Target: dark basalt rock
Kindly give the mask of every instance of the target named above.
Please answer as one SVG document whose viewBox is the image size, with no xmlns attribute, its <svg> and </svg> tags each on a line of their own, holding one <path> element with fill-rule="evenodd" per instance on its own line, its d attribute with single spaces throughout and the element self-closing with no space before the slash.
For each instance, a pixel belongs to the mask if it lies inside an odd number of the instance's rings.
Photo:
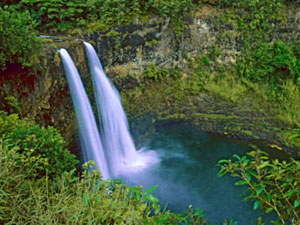
<svg viewBox="0 0 300 225">
<path fill-rule="evenodd" d="M 124 33 L 131 33 L 135 32 L 139 30 L 143 30 L 144 28 L 144 26 L 142 25 L 132 24 L 130 25 L 124 25 L 119 27 L 118 30 L 119 32 Z"/>
<path fill-rule="evenodd" d="M 147 33 L 145 36 L 145 40 L 148 41 L 156 40 L 157 41 L 161 39 L 161 34 L 158 32 L 149 32 L 151 33 Z"/>
<path fill-rule="evenodd" d="M 131 35 L 126 37 L 121 43 L 121 47 L 125 47 L 127 46 L 134 47 L 142 45 L 146 44 L 145 43 L 145 41 L 143 37 L 139 35 L 135 34 L 136 35 Z"/>
</svg>

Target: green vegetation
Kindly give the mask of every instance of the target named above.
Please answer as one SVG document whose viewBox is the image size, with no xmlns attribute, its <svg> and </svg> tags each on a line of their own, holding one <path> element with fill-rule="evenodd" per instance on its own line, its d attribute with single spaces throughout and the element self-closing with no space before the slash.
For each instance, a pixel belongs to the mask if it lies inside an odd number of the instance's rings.
<svg viewBox="0 0 300 225">
<path fill-rule="evenodd" d="M 85 27 L 93 15 L 92 10 L 95 7 L 92 3 L 92 1 L 74 0 L 76 1 L 54 1 L 32 0 L 23 0 L 18 3 L 18 7 L 22 10 L 26 9 L 30 10 L 31 16 L 33 20 L 37 22 L 39 30 L 44 31 L 55 28 L 55 30 L 60 31 L 64 31 L 73 28 L 75 23 L 77 27 Z"/>
<path fill-rule="evenodd" d="M 250 46 L 257 41 L 269 41 L 271 33 L 273 29 L 272 23 L 275 21 L 282 22 L 286 21 L 286 16 L 285 12 L 286 6 L 287 1 L 281 0 L 264 0 L 260 1 L 252 0 L 246 1 L 226 0 L 222 0 L 217 2 L 221 8 L 225 8 L 224 14 L 218 18 L 219 22 L 224 23 L 229 26 L 234 28 L 238 32 L 237 37 L 237 41 L 242 44 L 244 49 L 246 49 Z"/>
<path fill-rule="evenodd" d="M 283 131 L 278 134 L 279 138 L 285 142 L 287 146 L 291 146 L 296 149 L 300 149 L 300 129 L 295 129 L 293 130 L 289 130 Z"/>
<path fill-rule="evenodd" d="M 175 70 L 177 69 L 171 70 L 169 70 L 169 69 L 165 67 L 161 69 L 158 68 L 154 65 L 150 65 L 152 66 L 148 66 L 145 70 L 143 76 L 143 78 L 144 76 L 146 83 L 149 78 L 150 82 L 157 81 L 161 81 L 165 79 L 166 78 L 171 77 L 175 79 L 179 77 L 180 75 L 179 71 Z"/>
<path fill-rule="evenodd" d="M 257 43 L 248 50 L 248 54 L 244 54 L 239 60 L 237 65 L 240 74 L 247 79 L 253 81 L 264 81 L 279 82 L 288 78 L 295 79 L 295 80 L 300 77 L 299 59 L 290 47 L 280 40 L 277 40 L 273 43 Z"/>
<path fill-rule="evenodd" d="M 187 62 L 181 69 L 175 68 L 168 69 L 168 74 L 165 68 L 161 69 L 154 66 L 147 68 L 142 76 L 134 78 L 138 84 L 135 88 L 123 90 L 122 96 L 126 111 L 133 115 L 142 114 L 148 112 L 157 115 L 159 119 L 172 118 L 184 119 L 199 123 L 204 120 L 212 121 L 212 117 L 222 118 L 215 121 L 224 122 L 233 115 L 239 119 L 226 122 L 225 126 L 232 130 L 226 130 L 227 133 L 240 130 L 256 139 L 257 135 L 253 133 L 253 128 L 266 131 L 265 127 L 279 127 L 274 130 L 281 142 L 293 147 L 299 152 L 298 138 L 291 138 L 296 133 L 297 135 L 300 125 L 300 110 L 299 65 L 300 61 L 299 46 L 299 41 L 294 40 L 292 35 L 287 39 L 274 39 L 274 24 L 284 24 L 287 20 L 287 8 L 290 2 L 269 0 L 259 1 L 254 0 L 244 1 L 227 1 L 207 1 L 203 2 L 222 8 L 216 13 L 211 13 L 207 18 L 219 32 L 217 36 L 218 41 L 207 50 L 200 52 L 198 56 L 188 57 L 184 55 Z M 228 55 L 227 48 L 239 49 L 236 55 Z M 214 99 L 202 99 L 203 94 L 209 96 Z M 200 107 L 206 107 L 205 113 Z M 148 83 L 149 79 L 156 81 Z M 297 4 L 296 0 L 291 4 Z M 135 77 L 130 74 L 128 76 Z"/>
<path fill-rule="evenodd" d="M 132 115 L 141 115 L 146 112 L 154 115 L 161 120 L 170 118 L 191 120 L 196 124 L 209 121 L 224 127 L 223 133 L 258 138 L 257 128 L 267 133 L 271 130 L 282 143 L 300 151 L 300 43 L 292 38 L 280 39 L 272 35 L 275 25 L 287 22 L 286 8 L 299 4 L 300 0 L 218 0 L 67 0 L 5 0 L 0 3 L 0 73 L 16 67 L 31 68 L 37 65 L 42 51 L 42 43 L 37 33 L 67 34 L 98 31 L 107 32 L 106 36 L 116 36 L 121 25 L 126 25 L 137 19 L 142 23 L 152 16 L 170 19 L 170 24 L 178 37 L 184 30 L 184 18 L 205 4 L 219 9 L 219 15 L 209 15 L 218 31 L 217 44 L 193 57 L 184 57 L 187 62 L 182 68 L 159 68 L 153 64 L 147 67 L 142 75 L 129 74 L 121 79 L 135 80 L 135 86 L 123 90 L 121 94 L 125 108 Z M 142 192 L 141 187 L 127 187 L 116 181 L 102 181 L 99 172 L 87 172 L 90 164 L 85 164 L 84 171 L 77 175 L 78 159 L 63 147 L 63 138 L 53 127 L 43 128 L 26 119 L 19 119 L 21 110 L 13 96 L 7 96 L 1 104 L 8 112 L 17 114 L 0 113 L 0 224 L 183 224 L 208 224 L 203 213 L 190 207 L 187 213 L 177 214 L 167 211 L 161 211 L 156 198 L 151 195 L 154 187 Z M 288 162 L 281 162 L 276 159 L 269 159 L 265 153 L 257 151 L 248 154 L 251 158 L 235 156 L 236 160 L 223 160 L 219 162 L 221 168 L 220 177 L 228 173 L 241 179 L 235 184 L 249 186 L 247 199 L 254 199 L 254 210 L 259 208 L 265 212 L 275 212 L 280 220 L 273 224 L 299 224 L 300 196 L 299 161 L 292 159 Z M 230 42 L 238 51 L 236 57 L 231 60 L 226 59 L 226 45 Z M 157 45 L 157 40 L 147 41 L 146 46 Z M 277 143 L 270 146 L 283 150 Z M 118 39 L 116 50 L 122 45 Z M 231 221 L 225 221 L 224 224 L 236 224 Z"/>
<path fill-rule="evenodd" d="M 38 57 L 42 49 L 40 40 L 37 36 L 37 32 L 35 30 L 36 24 L 30 16 L 29 11 L 20 12 L 15 10 L 11 7 L 6 6 L 3 8 L 0 7 L 0 71 L 4 71 L 9 63 L 12 64 L 21 64 L 22 67 L 29 67 L 35 65 L 38 61 Z"/>
<path fill-rule="evenodd" d="M 108 30 L 110 27 L 129 23 L 133 21 L 133 19 L 137 17 L 142 19 L 146 16 L 155 14 L 164 17 L 171 17 L 173 23 L 179 22 L 178 17 L 183 18 L 184 15 L 188 14 L 194 5 L 192 0 L 174 0 L 170 1 L 164 0 L 148 0 L 150 1 L 135 0 L 131 1 L 127 0 L 80 0 L 66 1 L 54 0 L 50 1 L 38 0 L 22 0 L 18 1 L 5 1 L 0 4 L 3 8 L 6 5 L 13 5 L 17 10 L 22 11 L 26 10 L 30 11 L 31 18 L 38 24 L 38 30 L 45 32 L 53 32 L 70 31 L 71 29 L 82 28 L 100 28 Z"/>
<path fill-rule="evenodd" d="M 97 30 L 106 31 L 117 33 L 112 29 L 117 26 L 131 23 L 136 17 L 145 22 L 149 16 L 154 14 L 164 18 L 171 17 L 171 24 L 176 30 L 178 34 L 183 31 L 183 24 L 181 20 L 184 16 L 191 12 L 194 6 L 192 0 L 174 0 L 170 1 L 166 0 L 153 0 L 149 1 L 135 0 L 75 0 L 69 1 L 53 0 L 49 1 L 41 0 L 4 0 L 0 4 L 0 71 L 4 71 L 9 63 L 11 64 L 18 63 L 23 67 L 32 67 L 37 65 L 39 56 L 41 55 L 42 46 L 41 39 L 37 36 L 38 32 L 49 33 L 82 33 L 82 30 L 91 32 Z"/>
<path fill-rule="evenodd" d="M 18 104 L 17 99 L 13 96 L 8 96 L 4 98 L 4 105 L 2 106 L 6 112 L 10 113 L 21 114 L 21 109 Z"/>
<path fill-rule="evenodd" d="M 282 162 L 277 159 L 269 159 L 267 153 L 260 151 L 258 149 L 249 153 L 250 159 L 246 156 L 241 157 L 237 155 L 234 155 L 235 160 L 220 160 L 219 163 L 221 169 L 217 175 L 222 176 L 228 173 L 232 176 L 240 178 L 234 185 L 246 185 L 248 194 L 244 200 L 254 199 L 254 210 L 259 208 L 267 213 L 274 211 L 277 215 L 280 221 L 273 221 L 273 224 L 300 224 L 300 218 L 299 212 L 300 208 L 300 161 L 292 159 L 289 162 L 283 161 Z"/>
<path fill-rule="evenodd" d="M 267 125 L 267 120 L 275 120 L 295 128 L 299 127 L 300 121 L 300 105 L 296 103 L 300 101 L 299 87 L 294 77 L 281 78 L 276 84 L 275 79 L 270 81 L 255 82 L 245 78 L 240 74 L 238 68 L 241 66 L 227 66 L 212 59 L 209 55 L 201 54 L 199 56 L 189 59 L 189 66 L 184 73 L 177 69 L 168 69 L 169 73 L 164 72 L 166 69 L 161 70 L 152 66 L 146 70 L 144 76 L 135 78 L 138 84 L 135 88 L 123 90 L 121 94 L 124 106 L 127 112 L 131 115 L 140 115 L 147 112 L 162 118 L 177 114 L 182 120 L 182 115 L 185 119 L 194 121 L 198 119 L 193 116 L 200 111 L 210 116 L 210 114 L 220 114 L 219 111 L 226 117 L 228 114 L 243 118 L 243 112 L 251 116 L 260 113 L 262 117 L 244 118 L 245 125 L 247 126 L 251 123 L 257 123 L 254 119 L 262 120 L 258 122 Z M 213 98 L 204 99 L 200 98 L 203 93 Z M 150 77 L 157 82 L 149 82 Z M 177 71 L 174 76 L 170 75 L 173 71 Z M 228 108 L 227 113 L 223 111 L 224 107 Z"/>
<path fill-rule="evenodd" d="M 0 150 L 1 170 L 0 174 L 1 192 L 1 198 L 0 223 L 27 224 L 70 224 L 125 224 L 128 219 L 130 224 L 140 224 L 146 216 L 143 212 L 149 207 L 141 200 L 130 197 L 128 188 L 119 184 L 115 184 L 109 181 L 105 182 L 99 182 L 100 177 L 99 173 L 93 173 L 83 172 L 80 178 L 74 175 L 74 170 L 64 173 L 54 181 L 50 180 L 47 175 L 37 180 L 31 180 L 23 170 L 22 166 L 17 163 L 17 150 L 16 146 L 8 149 L 6 144 L 5 146 L 1 140 Z"/>
<path fill-rule="evenodd" d="M 28 172 L 32 178 L 42 176 L 46 174 L 51 177 L 60 175 L 65 171 L 70 171 L 74 169 L 78 163 L 76 157 L 67 150 L 63 149 L 63 140 L 61 136 L 57 131 L 57 130 L 51 127 L 46 128 L 42 128 L 31 121 L 24 119 L 20 120 L 16 114 L 12 114 L 8 115 L 2 111 L 0 111 L 0 137 L 5 145 L 16 150 L 15 155 L 17 160 L 16 161 L 23 170 Z"/>
<path fill-rule="evenodd" d="M 169 211 L 162 211 L 157 199 L 151 194 L 155 187 L 142 191 L 140 187 L 129 187 L 122 185 L 118 180 L 108 181 L 102 181 L 99 172 L 95 171 L 89 172 L 89 168 L 95 167 L 93 163 L 85 163 L 81 175 L 76 174 L 76 164 L 72 164 L 73 169 L 67 168 L 57 169 L 60 173 L 56 173 L 56 177 L 50 176 L 49 170 L 40 170 L 41 166 L 48 167 L 33 154 L 26 155 L 26 161 L 19 149 L 32 145 L 32 136 L 29 135 L 32 130 L 32 125 L 26 128 L 26 124 L 31 122 L 24 120 L 18 120 L 15 114 L 7 115 L 1 112 L 0 129 L 2 137 L 0 140 L 0 176 L 1 194 L 0 203 L 1 207 L 0 214 L 0 223 L 29 224 L 63 224 L 67 223 L 78 224 L 188 224 L 211 224 L 204 219 L 203 212 L 190 206 L 189 211 L 181 214 L 175 214 Z M 249 153 L 251 158 L 235 156 L 237 160 L 233 162 L 229 160 L 218 161 L 221 167 L 220 176 L 230 173 L 240 178 L 236 185 L 249 185 L 249 194 L 247 199 L 255 199 L 254 209 L 260 208 L 268 213 L 272 211 L 276 212 L 281 222 L 274 222 L 274 224 L 285 224 L 289 221 L 296 225 L 299 221 L 298 215 L 299 201 L 299 161 L 281 162 L 276 159 L 271 161 L 263 152 L 258 151 Z M 39 144 L 40 150 L 44 147 L 42 141 L 50 143 L 54 137 L 50 135 L 51 128 L 47 128 L 48 132 L 42 137 L 38 135 L 33 137 Z M 56 158 L 56 164 L 68 163 L 65 157 Z M 16 137 L 10 134 L 23 133 L 27 130 L 26 140 L 20 136 Z M 232 225 L 237 223 L 225 220 L 223 224 Z M 41 128 L 36 127 L 37 133 L 41 132 Z M 261 224 L 259 219 L 257 224 Z"/>
<path fill-rule="evenodd" d="M 6 115 L 1 112 L 0 129 L 0 184 L 1 188 L 0 199 L 0 224 L 7 224 L 154 224 L 206 224 L 210 224 L 204 218 L 203 212 L 190 206 L 187 212 L 176 214 L 169 211 L 161 210 L 158 200 L 151 194 L 156 187 L 152 187 L 144 191 L 139 187 L 127 187 L 118 180 L 101 181 L 101 174 L 95 170 L 90 171 L 94 166 L 94 162 L 88 162 L 83 165 L 83 171 L 78 175 L 76 171 L 76 163 L 73 157 L 69 153 L 65 154 L 59 149 L 61 137 L 51 128 L 42 129 L 25 120 L 18 120 L 16 114 Z M 42 156 L 53 156 L 52 149 L 61 157 L 56 157 L 55 162 Z M 225 219 L 224 224 L 233 225 L 233 221 Z M 32 149 L 25 149 L 33 145 L 40 148 Z M 50 166 L 55 169 L 55 176 L 53 176 Z M 36 135 L 31 134 L 32 130 L 35 130 Z M 11 134 L 19 134 L 17 138 Z M 54 144 L 56 149 L 49 147 Z M 64 168 L 58 167 L 64 163 Z M 26 127 L 29 123 L 33 126 Z M 24 132 L 27 136 L 24 140 Z M 48 152 L 45 152 L 48 145 Z M 35 145 L 36 141 L 39 146 Z"/>
<path fill-rule="evenodd" d="M 27 173 L 24 173 L 23 168 L 18 162 L 18 146 L 10 147 L 2 144 L 4 143 L 1 139 L 0 150 L 0 155 L 1 169 L 0 173 L 1 193 L 0 206 L 1 204 L 0 217 L 0 223 L 27 224 L 66 224 L 70 223 L 75 224 L 124 224 L 129 218 L 132 223 L 139 224 L 143 221 L 144 216 L 143 212 L 148 206 L 141 201 L 130 197 L 128 188 L 109 182 L 98 182 L 100 178 L 99 174 L 95 172 L 91 174 L 87 172 L 82 173 L 81 178 L 74 176 L 74 170 L 62 174 L 54 181 L 50 180 L 48 175 L 42 177 L 38 180 L 31 180 Z"/>
<path fill-rule="evenodd" d="M 135 17 L 140 18 L 142 21 L 150 15 L 157 15 L 165 18 L 170 17 L 172 25 L 178 28 L 183 25 L 181 19 L 186 15 L 190 14 L 193 9 L 203 4 L 207 4 L 215 5 L 221 8 L 228 7 L 246 11 L 245 16 L 244 20 L 239 21 L 242 28 L 254 30 L 258 28 L 266 28 L 267 22 L 273 19 L 278 19 L 278 12 L 282 10 L 285 2 L 290 3 L 291 1 L 278 0 L 276 1 L 269 0 L 259 1 L 252 0 L 248 1 L 224 0 L 217 1 L 207 0 L 201 0 L 197 1 L 189 0 L 149 0 L 145 1 L 139 0 L 79 0 L 67 1 L 53 0 L 49 1 L 41 0 L 4 0 L 0 5 L 1 6 L 11 5 L 19 11 L 29 11 L 32 18 L 37 24 L 40 31 L 53 32 L 59 32 L 73 29 L 90 27 L 106 29 L 113 26 L 131 23 Z M 246 26 L 242 21 L 252 19 L 250 26 Z M 300 1 L 294 0 L 295 5 Z M 250 15 L 253 17 L 248 17 Z"/>
</svg>

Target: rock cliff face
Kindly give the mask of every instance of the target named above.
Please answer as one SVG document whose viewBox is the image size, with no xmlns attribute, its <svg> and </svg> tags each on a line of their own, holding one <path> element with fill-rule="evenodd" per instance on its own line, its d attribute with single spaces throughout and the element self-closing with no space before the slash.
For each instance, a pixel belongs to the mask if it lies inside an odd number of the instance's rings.
<svg viewBox="0 0 300 225">
<path fill-rule="evenodd" d="M 116 28 L 113 32 L 106 33 L 96 32 L 85 37 L 86 40 L 90 40 L 94 45 L 98 53 L 103 64 L 106 66 L 108 74 L 116 78 L 115 82 L 120 89 L 123 85 L 119 83 L 117 78 L 129 74 L 140 74 L 148 66 L 153 64 L 159 67 L 165 67 L 175 66 L 182 63 L 183 57 L 197 54 L 200 50 L 202 51 L 207 49 L 216 42 L 216 33 L 218 32 L 208 25 L 208 21 L 196 17 L 186 19 L 184 29 L 179 37 L 169 23 L 169 19 L 151 18 L 146 24 L 140 25 L 139 20 L 134 24 L 124 26 Z"/>
<path fill-rule="evenodd" d="M 30 118 L 43 126 L 51 125 L 57 128 L 68 142 L 71 140 L 76 123 L 75 123 L 72 103 L 70 98 L 69 91 L 63 68 L 61 64 L 59 56 L 55 47 L 49 44 L 45 46 L 44 50 L 45 54 L 40 60 L 40 65 L 37 66 L 36 70 L 29 74 L 26 68 L 19 68 L 19 65 L 10 65 L 10 69 L 1 74 L 0 79 L 0 84 L 1 90 L 0 97 L 1 107 L 10 110 L 7 106 L 5 99 L 8 96 L 14 96 L 17 100 L 18 104 L 21 109 L 21 116 Z M 63 47 L 68 49 L 81 73 L 82 77 L 86 80 L 88 76 L 87 66 L 85 62 L 85 57 L 81 43 L 77 41 L 66 41 L 62 42 L 53 42 L 58 47 Z M 18 70 L 18 79 L 16 79 L 16 70 Z"/>
<path fill-rule="evenodd" d="M 181 65 L 185 57 L 195 55 L 201 51 L 205 51 L 215 44 L 222 45 L 222 48 L 226 49 L 226 53 L 221 60 L 225 63 L 234 59 L 239 50 L 238 43 L 234 40 L 233 28 L 215 24 L 212 15 L 217 14 L 216 10 L 204 7 L 191 18 L 187 18 L 184 22 L 184 29 L 179 37 L 169 24 L 169 19 L 152 18 L 145 24 L 136 21 L 132 24 L 115 28 L 111 31 L 104 33 L 100 31 L 86 35 L 82 38 L 94 45 L 108 74 L 120 91 L 124 85 L 129 85 L 127 81 L 121 78 L 130 73 L 140 75 L 147 66 L 154 64 L 160 67 Z M 45 55 L 40 59 L 41 63 L 37 66 L 36 71 L 33 75 L 26 75 L 26 69 L 19 68 L 19 79 L 14 78 L 18 65 L 11 65 L 11 68 L 0 76 L 0 109 L 7 107 L 4 99 L 8 96 L 14 96 L 18 102 L 23 116 L 28 117 L 45 126 L 50 125 L 56 127 L 69 143 L 72 139 L 77 126 L 68 87 L 58 53 L 55 48 L 63 47 L 67 49 L 76 64 L 92 102 L 93 98 L 91 91 L 90 77 L 82 42 L 79 40 L 61 37 L 50 37 L 53 43 L 45 44 Z M 300 11 L 296 9 L 290 12 L 288 23 L 276 27 L 274 37 L 280 36 L 286 39 L 299 39 L 300 33 Z M 217 34 L 222 31 L 227 31 L 227 39 L 219 40 Z"/>
</svg>

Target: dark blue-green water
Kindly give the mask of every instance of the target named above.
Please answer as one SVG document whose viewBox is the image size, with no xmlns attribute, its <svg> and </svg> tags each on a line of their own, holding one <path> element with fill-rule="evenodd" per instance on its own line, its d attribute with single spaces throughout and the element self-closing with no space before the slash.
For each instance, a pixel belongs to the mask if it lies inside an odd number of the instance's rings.
<svg viewBox="0 0 300 225">
<path fill-rule="evenodd" d="M 167 204 L 167 208 L 174 212 L 186 211 L 190 203 L 195 208 L 202 209 L 207 216 L 207 220 L 212 223 L 222 224 L 222 220 L 231 218 L 236 221 L 241 225 L 249 225 L 256 224 L 257 217 L 261 215 L 259 210 L 253 210 L 253 201 L 243 202 L 243 196 L 241 196 L 245 188 L 240 186 L 234 186 L 236 179 L 228 175 L 221 178 L 216 177 L 219 169 L 216 165 L 219 160 L 230 158 L 233 154 L 244 155 L 251 149 L 245 143 L 243 144 L 221 137 L 210 135 L 188 124 L 171 122 L 158 125 L 156 128 L 156 133 L 148 140 L 144 144 L 144 149 L 155 151 L 161 163 L 154 164 L 148 168 L 124 177 L 125 183 L 132 185 L 142 185 L 146 188 L 151 186 L 158 185 L 154 195 L 159 198 L 162 205 Z M 266 219 L 274 218 L 274 215 L 265 215 Z"/>
</svg>

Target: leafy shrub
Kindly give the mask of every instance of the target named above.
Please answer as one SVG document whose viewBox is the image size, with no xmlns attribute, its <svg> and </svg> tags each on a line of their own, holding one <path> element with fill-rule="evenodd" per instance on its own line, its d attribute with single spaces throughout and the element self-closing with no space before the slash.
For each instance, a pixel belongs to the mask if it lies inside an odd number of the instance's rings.
<svg viewBox="0 0 300 225">
<path fill-rule="evenodd" d="M 162 0 L 149 0 L 147 3 L 147 8 L 156 12 L 161 15 L 165 17 L 175 17 L 184 14 L 188 13 L 192 8 L 193 6 L 193 1 L 191 0 L 168 0 L 170 1 Z"/>
<path fill-rule="evenodd" d="M 175 68 L 169 69 L 165 67 L 164 67 L 161 69 L 160 69 L 155 65 L 150 65 L 145 69 L 144 74 L 143 73 L 144 78 L 149 79 L 156 81 L 160 81 L 166 78 L 171 77 L 175 79 L 182 75 L 180 73 L 177 68 L 176 70 Z"/>
<path fill-rule="evenodd" d="M 131 22 L 134 17 L 142 14 L 145 12 L 145 8 L 144 1 L 138 0 L 133 0 L 129 1 L 127 0 L 100 0 L 95 2 L 96 13 L 97 17 L 101 22 L 107 26 L 120 25 L 122 24 Z"/>
<path fill-rule="evenodd" d="M 284 78 L 296 78 L 300 76 L 300 72 L 298 64 L 300 60 L 294 54 L 292 49 L 282 41 L 277 40 L 273 43 L 266 43 L 260 42 L 246 50 L 238 62 L 238 69 L 241 75 L 246 78 L 253 81 L 270 80 L 271 76 L 277 75 L 274 72 L 284 72 L 286 77 Z"/>
<path fill-rule="evenodd" d="M 35 28 L 36 24 L 35 23 L 30 16 L 29 12 L 25 10 L 24 12 L 17 11 L 12 7 L 8 7 L 6 6 L 3 8 L 0 7 L 0 71 L 6 70 L 6 63 L 18 63 L 22 65 L 22 67 L 29 67 L 35 65 L 38 61 L 38 56 L 41 51 L 41 42 L 37 35 Z"/>
<path fill-rule="evenodd" d="M 32 18 L 39 23 L 39 29 L 45 31 L 51 29 L 63 31 L 71 28 L 75 26 L 80 27 L 85 26 L 89 19 L 92 15 L 92 11 L 94 7 L 93 1 L 89 0 L 88 1 L 84 0 L 61 1 L 55 0 L 46 1 L 42 0 L 22 0 L 21 2 L 20 9 L 30 9 Z"/>
<path fill-rule="evenodd" d="M 0 107 L 5 111 L 9 113 L 15 113 L 20 115 L 21 113 L 21 109 L 17 100 L 14 96 L 6 96 L 8 97 L 1 98 L 2 96 L 0 98 Z"/>
<path fill-rule="evenodd" d="M 45 0 L 7 0 L 0 3 L 0 6 L 12 5 L 20 11 L 29 10 L 33 20 L 36 21 L 39 30 L 45 32 L 69 31 L 73 28 L 81 28 L 94 27 L 106 30 L 112 26 L 126 24 L 133 21 L 134 17 L 143 17 L 147 14 L 156 14 L 165 17 L 171 17 L 172 23 L 178 25 L 179 23 L 178 18 L 181 18 L 193 8 L 193 0 L 149 0 L 147 1 L 139 0 L 71 0 L 65 1 L 55 0 L 43 1 Z"/>
<path fill-rule="evenodd" d="M 218 3 L 219 6 L 224 7 L 230 7 L 243 8 L 247 8 L 251 10 L 253 8 L 260 5 L 273 4 L 280 4 L 284 3 L 284 0 L 261 0 L 263 1 L 251 0 L 242 1 L 236 0 L 219 0 Z"/>
<path fill-rule="evenodd" d="M 298 41 L 292 44 L 294 45 L 292 46 L 294 54 L 297 60 L 296 59 L 296 64 L 295 69 L 296 71 L 300 71 L 300 41 Z M 298 83 L 297 83 L 300 88 L 300 75 L 298 78 Z"/>
<path fill-rule="evenodd" d="M 248 13 L 243 13 L 242 22 L 244 30 L 248 28 L 254 30 L 260 27 L 265 27 L 269 21 L 278 17 L 278 13 L 283 7 L 284 0 L 279 0 L 275 1 L 271 0 L 265 0 L 261 1 L 253 0 L 242 1 L 234 0 L 221 0 L 217 1 L 209 0 L 149 0 L 145 1 L 141 0 L 71 0 L 64 1 L 56 0 L 5 0 L 0 3 L 0 6 L 13 5 L 21 11 L 27 10 L 31 12 L 31 17 L 37 22 L 39 30 L 49 32 L 65 31 L 74 28 L 81 28 L 94 27 L 108 30 L 110 26 L 125 24 L 132 22 L 135 17 L 144 17 L 145 15 L 154 14 L 167 18 L 171 17 L 171 23 L 176 30 L 182 32 L 183 26 L 181 19 L 186 15 L 196 8 L 199 4 L 206 3 L 217 5 L 221 7 L 230 7 L 244 10 Z"/>
<path fill-rule="evenodd" d="M 273 221 L 274 224 L 300 224 L 300 218 L 299 212 L 300 208 L 300 162 L 292 158 L 289 162 L 276 159 L 270 159 L 266 153 L 258 150 L 248 153 L 250 159 L 246 156 L 240 157 L 238 155 L 234 155 L 235 160 L 220 160 L 218 164 L 222 167 L 218 175 L 222 176 L 228 173 L 235 177 L 241 179 L 234 184 L 239 185 L 244 185 L 248 186 L 248 195 L 245 200 L 251 199 L 255 200 L 254 205 L 254 209 L 260 208 L 262 210 L 267 213 L 274 211 L 277 215 L 281 223 Z"/>
<path fill-rule="evenodd" d="M 7 115 L 3 112 L 0 112 L 0 137 L 2 137 L 5 144 L 10 148 L 18 146 L 18 162 L 23 165 L 25 169 L 30 170 L 33 177 L 41 176 L 47 174 L 51 176 L 56 176 L 63 173 L 65 171 L 69 171 L 75 168 L 78 163 L 75 156 L 67 150 L 63 149 L 63 139 L 56 129 L 51 127 L 43 128 L 26 119 L 20 120 L 16 114 Z"/>
<path fill-rule="evenodd" d="M 120 184 L 116 184 L 109 181 L 100 181 L 101 175 L 95 171 L 92 173 L 84 172 L 80 178 L 73 175 L 75 171 L 65 172 L 54 180 L 50 180 L 48 176 L 44 176 L 38 180 L 31 180 L 30 173 L 23 172 L 23 166 L 18 163 L 19 156 L 17 144 L 15 147 L 8 147 L 1 139 L 0 144 L 0 176 L 1 194 L 0 203 L 1 207 L 0 214 L 0 223 L 25 224 L 124 224 L 142 224 L 145 216 L 144 211 L 148 206 L 143 201 L 130 197 L 128 188 Z"/>
<path fill-rule="evenodd" d="M 260 1 L 254 0 L 239 1 L 235 0 L 220 0 L 217 4 L 221 7 L 226 7 L 224 15 L 219 18 L 220 22 L 219 23 L 226 26 L 233 27 L 234 31 L 238 32 L 235 37 L 237 44 L 239 44 L 241 48 L 252 44 L 258 41 L 263 41 L 268 42 L 271 38 L 271 31 L 275 28 L 271 25 L 276 22 L 286 21 L 287 17 L 286 17 L 284 1 L 278 0 L 264 0 Z M 227 32 L 225 30 L 223 33 Z"/>
<path fill-rule="evenodd" d="M 18 163 L 18 147 L 8 147 L 0 138 L 0 177 L 1 193 L 0 204 L 1 208 L 0 213 L 0 223 L 3 224 L 9 223 L 14 224 L 104 224 L 150 224 L 154 225 L 159 224 L 205 224 L 204 215 L 200 210 L 194 210 L 191 206 L 186 214 L 176 214 L 168 211 L 161 212 L 157 200 L 151 193 L 155 187 L 142 191 L 140 187 L 128 187 L 123 185 L 117 181 L 101 181 L 101 175 L 96 171 L 88 172 L 89 168 L 93 167 L 93 163 L 88 163 L 84 164 L 84 171 L 80 177 L 75 176 L 74 171 L 65 172 L 54 180 L 49 179 L 47 175 L 37 180 L 28 179 L 30 176 L 29 171 L 24 171 L 22 165 Z"/>
</svg>

